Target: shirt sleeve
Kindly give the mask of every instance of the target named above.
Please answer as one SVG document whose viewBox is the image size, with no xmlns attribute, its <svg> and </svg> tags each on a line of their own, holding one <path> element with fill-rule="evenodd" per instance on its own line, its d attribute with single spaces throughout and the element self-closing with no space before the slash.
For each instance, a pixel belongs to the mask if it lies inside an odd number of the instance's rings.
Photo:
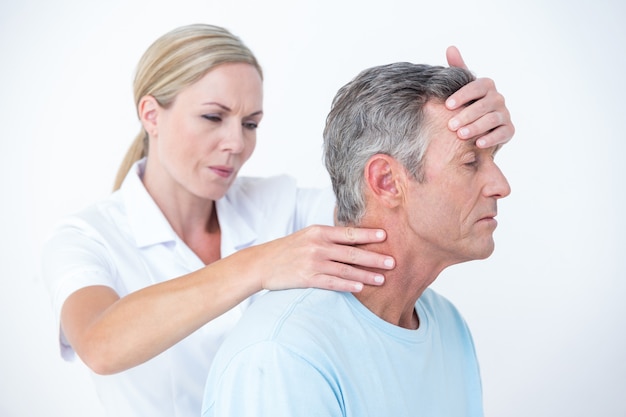
<svg viewBox="0 0 626 417">
<path fill-rule="evenodd" d="M 291 417 L 296 416 L 339 417 L 344 415 L 340 394 L 334 389 L 332 380 L 313 364 L 289 349 L 272 342 L 262 342 L 242 350 L 227 362 L 217 359 L 208 377 L 205 392 L 202 417 Z"/>
<path fill-rule="evenodd" d="M 87 286 L 100 285 L 116 288 L 113 281 L 113 266 L 107 254 L 106 248 L 96 235 L 87 228 L 71 222 L 66 222 L 58 227 L 53 234 L 44 244 L 41 255 L 41 276 L 50 296 L 56 325 L 59 330 L 59 339 L 61 354 L 64 359 L 69 360 L 74 358 L 73 350 L 66 340 L 61 330 L 60 321 L 61 310 L 66 299 L 74 292 Z"/>
</svg>

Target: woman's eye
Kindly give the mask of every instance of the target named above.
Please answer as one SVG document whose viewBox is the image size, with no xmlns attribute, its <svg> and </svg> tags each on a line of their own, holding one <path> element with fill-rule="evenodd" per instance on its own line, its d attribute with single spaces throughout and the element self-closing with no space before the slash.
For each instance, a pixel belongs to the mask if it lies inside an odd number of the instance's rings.
<svg viewBox="0 0 626 417">
<path fill-rule="evenodd" d="M 203 118 L 210 121 L 215 122 L 219 122 L 221 121 L 221 117 L 216 115 L 206 114 L 207 115 L 202 115 Z"/>
<path fill-rule="evenodd" d="M 251 130 L 254 130 L 258 128 L 258 124 L 254 122 L 244 122 L 243 124 L 244 128 Z"/>
</svg>

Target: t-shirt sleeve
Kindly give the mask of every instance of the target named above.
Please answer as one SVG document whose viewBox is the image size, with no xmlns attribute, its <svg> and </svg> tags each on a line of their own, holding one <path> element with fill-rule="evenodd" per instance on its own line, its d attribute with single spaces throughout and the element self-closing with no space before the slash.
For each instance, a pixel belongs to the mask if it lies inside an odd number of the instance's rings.
<svg viewBox="0 0 626 417">
<path fill-rule="evenodd" d="M 340 397 L 333 388 L 333 382 L 313 364 L 289 349 L 272 342 L 261 342 L 241 351 L 226 362 L 222 359 L 216 359 L 207 381 L 202 412 L 202 417 L 283 417 L 302 416 L 339 417 L 343 415 Z"/>
</svg>

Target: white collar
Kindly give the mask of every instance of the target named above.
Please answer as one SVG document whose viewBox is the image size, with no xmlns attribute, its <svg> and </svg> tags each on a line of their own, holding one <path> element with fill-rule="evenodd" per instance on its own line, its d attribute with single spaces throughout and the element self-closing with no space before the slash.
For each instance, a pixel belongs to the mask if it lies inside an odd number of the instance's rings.
<svg viewBox="0 0 626 417">
<path fill-rule="evenodd" d="M 146 189 L 141 179 L 145 168 L 146 159 L 144 158 L 134 164 L 125 178 L 120 188 L 126 209 L 129 223 L 138 247 L 146 247 L 151 245 L 177 241 L 179 238 L 162 212 Z M 241 210 L 253 211 L 258 217 L 259 211 L 255 204 L 251 203 L 245 191 L 236 180 L 224 197 L 216 201 L 216 208 L 222 233 L 222 256 L 226 256 L 234 251 L 254 244 L 259 235 L 253 228 L 250 219 L 255 217 Z"/>
</svg>

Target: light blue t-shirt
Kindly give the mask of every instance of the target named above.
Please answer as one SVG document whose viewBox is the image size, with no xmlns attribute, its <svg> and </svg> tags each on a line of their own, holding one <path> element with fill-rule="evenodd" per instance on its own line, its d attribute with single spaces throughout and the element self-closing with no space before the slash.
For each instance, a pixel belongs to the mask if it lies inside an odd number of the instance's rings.
<svg viewBox="0 0 626 417">
<path fill-rule="evenodd" d="M 315 289 L 297 289 L 268 292 L 251 306 L 217 353 L 207 379 L 203 404 L 202 417 L 287 417 L 340 416 L 363 417 L 371 416 L 478 417 L 483 416 L 482 391 L 479 370 L 471 335 L 462 317 L 449 301 L 429 288 L 415 304 L 420 322 L 419 330 L 410 330 L 390 324 L 372 313 L 351 294 Z"/>
</svg>

